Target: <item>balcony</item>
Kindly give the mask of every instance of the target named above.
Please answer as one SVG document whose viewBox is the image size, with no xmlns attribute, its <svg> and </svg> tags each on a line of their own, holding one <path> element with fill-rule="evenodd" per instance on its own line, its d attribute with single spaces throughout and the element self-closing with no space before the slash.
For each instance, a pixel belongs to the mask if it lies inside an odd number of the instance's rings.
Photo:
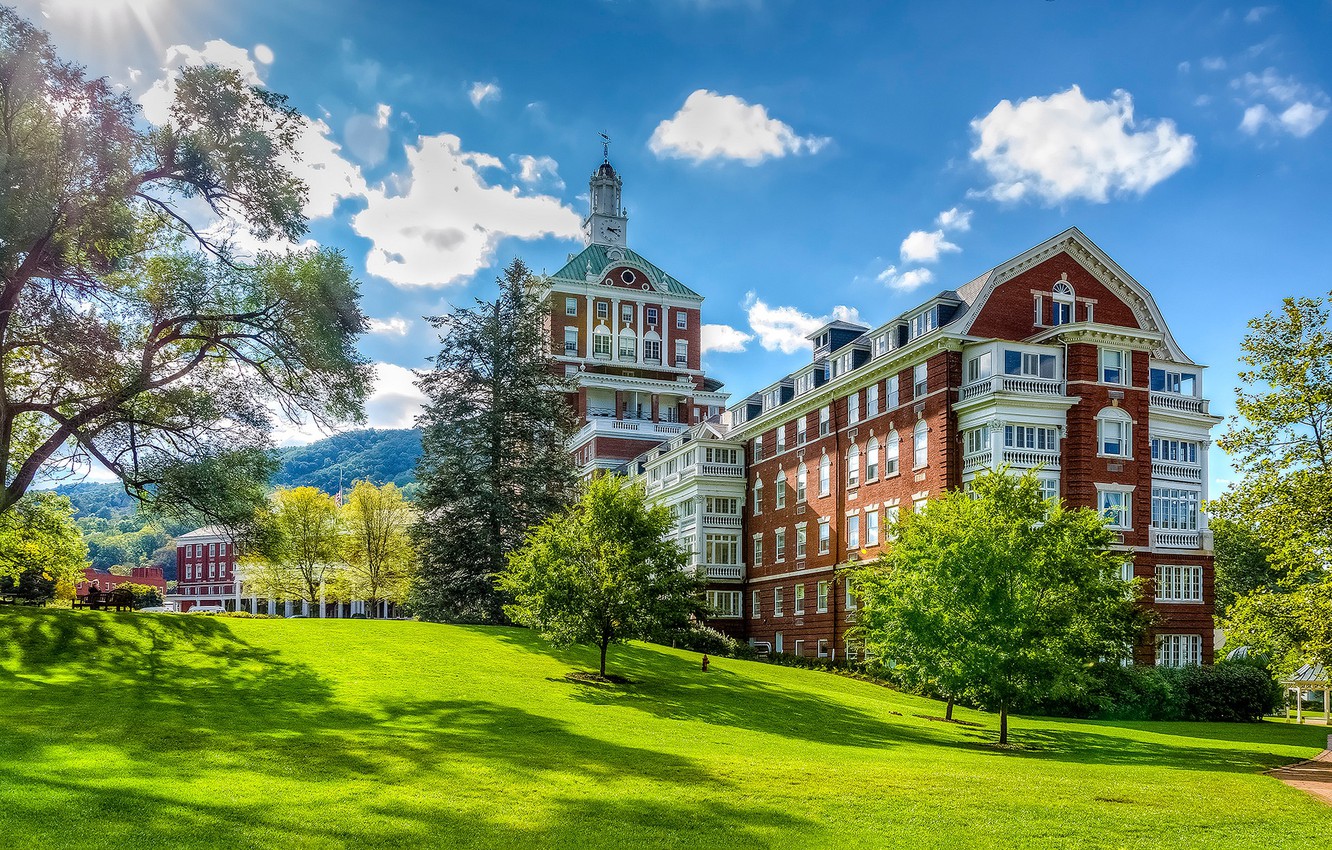
<svg viewBox="0 0 1332 850">
<path fill-rule="evenodd" d="M 988 450 L 964 456 L 963 461 L 963 473 L 972 472 L 978 470 L 991 468 L 992 464 L 993 453 L 991 450 Z"/>
<path fill-rule="evenodd" d="M 1057 451 L 1033 449 L 1020 449 L 1005 447 L 1002 455 L 1004 464 L 1020 467 L 1031 467 L 1042 466 L 1048 470 L 1058 470 L 1060 466 L 1060 456 Z"/>
<path fill-rule="evenodd" d="M 1154 479 L 1169 479 L 1196 482 L 1202 482 L 1202 471 L 1201 466 L 1174 462 L 1152 460 L 1152 475 Z"/>
<path fill-rule="evenodd" d="M 744 574 L 744 565 L 724 565 L 708 564 L 704 566 L 707 579 L 730 580 L 739 580 L 743 578 Z"/>
<path fill-rule="evenodd" d="M 999 374 L 980 380 L 962 387 L 959 394 L 959 400 L 964 401 L 996 393 L 1002 393 L 1051 397 L 1064 397 L 1064 384 L 1062 380 L 1015 375 Z"/>
<path fill-rule="evenodd" d="M 1150 546 L 1155 549 L 1202 549 L 1204 542 L 1204 531 L 1192 530 L 1194 531 L 1150 528 Z"/>
<path fill-rule="evenodd" d="M 699 465 L 701 474 L 705 476 L 715 477 L 738 478 L 743 479 L 745 476 L 742 465 L 734 464 L 703 463 Z"/>
<path fill-rule="evenodd" d="M 1170 412 L 1208 415 L 1208 399 L 1171 393 L 1159 392 L 1150 392 L 1150 407 Z"/>
<path fill-rule="evenodd" d="M 703 513 L 703 524 L 718 528 L 742 528 L 742 518 L 738 515 L 728 515 L 708 513 Z"/>
</svg>

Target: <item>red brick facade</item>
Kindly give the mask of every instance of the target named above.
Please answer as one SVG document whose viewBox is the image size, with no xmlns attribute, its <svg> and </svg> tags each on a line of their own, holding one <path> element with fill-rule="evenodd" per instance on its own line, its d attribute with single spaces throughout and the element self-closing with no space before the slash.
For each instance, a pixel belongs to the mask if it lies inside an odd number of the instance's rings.
<svg viewBox="0 0 1332 850">
<path fill-rule="evenodd" d="M 1213 568 L 1205 516 L 1183 512 L 1184 531 L 1153 530 L 1154 487 L 1161 488 L 1162 504 L 1181 493 L 1198 505 L 1205 496 L 1207 433 L 1214 421 L 1200 396 L 1167 397 L 1151 391 L 1152 371 L 1180 370 L 1197 383 L 1201 370 L 1177 350 L 1146 291 L 1122 273 L 1078 232 L 1072 231 L 1031 252 L 1022 271 L 992 270 L 997 286 L 976 282 L 940 301 L 957 314 L 898 347 L 875 353 L 851 371 L 757 414 L 742 407 L 730 434 L 749 457 L 744 533 L 747 567 L 742 618 L 712 624 L 784 652 L 845 657 L 847 629 L 855 618 L 837 567 L 876 555 L 885 542 L 890 510 L 910 511 L 915 499 L 935 497 L 969 477 L 960 416 L 969 417 L 980 438 L 996 441 L 1007 460 L 1009 431 L 1027 427 L 1058 435 L 1058 450 L 1047 455 L 1058 470 L 1057 492 L 1070 504 L 1104 510 L 1103 491 L 1129 502 L 1120 547 L 1147 588 L 1143 604 L 1153 609 L 1157 623 L 1135 654 L 1136 663 L 1156 662 L 1156 635 L 1168 635 L 1207 662 L 1213 657 Z M 966 359 L 989 347 L 996 358 L 1047 357 L 1063 366 L 1058 374 L 1008 381 L 1011 372 L 975 382 L 964 400 Z M 1185 441 L 1188 463 L 1162 463 L 1158 473 L 1179 480 L 1154 480 L 1153 439 Z M 1157 566 L 1178 570 L 1185 601 L 1156 600 Z M 1128 379 L 1115 384 L 1102 380 L 1102 357 L 1126 357 Z M 917 364 L 927 363 L 927 391 L 917 399 L 912 386 Z M 914 464 L 916 434 L 923 421 L 927 448 L 924 465 Z M 1102 428 L 1112 435 L 1127 427 L 1127 442 L 1102 446 Z M 898 448 L 896 471 L 883 448 L 895 431 Z M 877 440 L 876 474 L 870 476 L 866 459 L 871 439 Z M 821 492 L 819 466 L 825 456 L 830 467 L 828 492 Z M 800 464 L 806 467 L 806 499 L 795 496 Z M 829 546 L 819 550 L 819 519 L 829 522 Z M 848 481 L 848 450 L 857 446 L 857 474 Z M 778 476 L 785 472 L 786 506 L 777 508 Z M 829 433 L 820 434 L 820 409 L 831 405 Z M 878 544 L 867 542 L 871 512 L 879 526 Z M 806 556 L 796 554 L 801 523 L 806 533 Z M 886 382 L 897 376 L 897 403 L 892 405 Z M 796 421 L 806 420 L 806 442 L 798 443 Z M 853 515 L 859 538 L 855 546 L 847 539 Z M 871 342 L 882 329 L 867 330 L 859 342 Z M 784 557 L 777 559 L 778 531 L 784 535 Z M 777 452 L 777 430 L 785 430 L 784 451 Z M 871 393 L 878 399 L 878 413 L 866 410 Z M 990 460 L 972 447 L 977 463 Z"/>
</svg>

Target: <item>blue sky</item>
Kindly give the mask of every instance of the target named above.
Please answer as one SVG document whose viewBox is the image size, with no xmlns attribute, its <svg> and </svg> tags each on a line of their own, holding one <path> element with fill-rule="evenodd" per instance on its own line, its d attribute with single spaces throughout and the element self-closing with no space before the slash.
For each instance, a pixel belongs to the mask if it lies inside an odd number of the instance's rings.
<svg viewBox="0 0 1332 850">
<path fill-rule="evenodd" d="M 823 317 L 849 309 L 874 325 L 1075 224 L 1153 292 L 1180 344 L 1210 368 L 1203 383 L 1217 413 L 1231 412 L 1238 346 L 1247 319 L 1277 306 L 1285 295 L 1326 295 L 1332 175 L 1332 1 L 1284 4 L 1012 2 L 823 3 L 792 0 L 565 0 L 561 2 L 357 2 L 342 0 L 17 0 L 18 9 L 51 30 L 62 53 L 121 84 L 144 103 L 146 118 L 159 115 L 180 64 L 208 60 L 231 65 L 289 97 L 314 123 L 304 143 L 314 241 L 342 248 L 363 277 L 364 307 L 376 324 L 361 346 L 382 368 L 370 424 L 407 425 L 414 402 L 409 373 L 438 347 L 421 318 L 491 292 L 496 271 L 515 256 L 550 272 L 582 244 L 575 237 L 603 129 L 612 136 L 611 159 L 624 177 L 630 245 L 706 296 L 707 366 L 738 399 L 807 360 L 800 336 Z M 1214 452 L 1213 476 L 1224 481 L 1230 473 Z M 309 430 L 287 429 L 282 440 L 310 439 Z"/>
</svg>

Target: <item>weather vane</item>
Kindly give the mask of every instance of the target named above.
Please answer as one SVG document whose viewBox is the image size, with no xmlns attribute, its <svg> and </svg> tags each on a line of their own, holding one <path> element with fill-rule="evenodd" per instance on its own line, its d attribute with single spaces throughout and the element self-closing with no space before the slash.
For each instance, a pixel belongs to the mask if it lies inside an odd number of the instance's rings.
<svg viewBox="0 0 1332 850">
<path fill-rule="evenodd" d="M 599 135 L 603 145 L 603 157 L 604 161 L 608 162 L 608 150 L 610 142 L 610 138 L 608 134 L 604 132 L 600 132 Z"/>
</svg>

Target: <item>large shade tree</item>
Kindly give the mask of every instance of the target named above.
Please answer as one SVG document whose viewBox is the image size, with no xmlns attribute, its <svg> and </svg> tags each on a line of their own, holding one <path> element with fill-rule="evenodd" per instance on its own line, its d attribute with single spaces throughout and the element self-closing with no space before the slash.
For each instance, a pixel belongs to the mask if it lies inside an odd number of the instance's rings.
<svg viewBox="0 0 1332 850">
<path fill-rule="evenodd" d="M 872 654 L 901 666 L 918 680 L 936 683 L 950 695 L 966 696 L 1000 714 L 1000 743 L 1008 743 L 1008 711 L 1039 696 L 1057 696 L 1080 685 L 1093 661 L 1125 657 L 1140 635 L 1143 622 L 1132 585 L 1121 578 L 1123 555 L 1110 549 L 1113 538 L 1103 518 L 1090 509 L 1070 509 L 1056 499 L 1044 500 L 1034 471 L 1018 477 L 1002 470 L 977 476 L 969 493 L 958 489 L 928 503 L 922 512 L 905 516 L 893 530 L 897 536 L 881 557 L 850 573 L 861 602 L 855 634 Z"/>
<path fill-rule="evenodd" d="M 88 562 L 88 548 L 73 518 L 74 510 L 68 498 L 49 491 L 38 491 L 26 495 L 8 510 L 0 512 L 0 594 L 11 595 L 31 602 L 52 599 L 60 587 L 72 588 Z"/>
<path fill-rule="evenodd" d="M 600 649 L 600 674 L 605 677 L 607 651 L 610 644 L 686 627 L 692 617 L 704 616 L 702 578 L 689 568 L 686 551 L 665 537 L 674 523 L 666 505 L 648 506 L 642 488 L 619 476 L 605 475 L 590 481 L 580 501 L 534 528 L 522 547 L 510 555 L 507 568 L 498 579 L 499 586 L 515 600 L 505 608 L 511 620 L 536 629 L 555 644 L 592 643 Z"/>
<path fill-rule="evenodd" d="M 1231 455 L 1243 478 L 1208 506 L 1223 520 L 1217 527 L 1228 535 L 1218 539 L 1218 592 L 1228 594 L 1224 620 L 1228 645 L 1249 645 L 1268 654 L 1286 670 L 1312 660 L 1332 665 L 1332 570 L 1332 368 L 1332 315 L 1326 298 L 1285 298 L 1280 309 L 1251 320 L 1241 346 L 1240 386 L 1236 390 L 1236 415 L 1217 442 Z"/>
<path fill-rule="evenodd" d="M 562 395 L 567 383 L 554 367 L 539 283 L 519 259 L 505 269 L 495 301 L 483 301 L 430 321 L 439 331 L 443 348 L 418 383 L 428 398 L 421 420 L 423 452 L 417 466 L 419 517 L 414 533 L 422 557 L 411 595 L 414 609 L 431 619 L 502 620 L 504 599 L 494 580 L 530 528 L 570 502 L 577 474 L 566 445 L 574 425 L 572 411 Z"/>
<path fill-rule="evenodd" d="M 226 237 L 208 235 L 219 219 L 272 243 L 289 243 L 304 234 L 306 188 L 288 167 L 306 120 L 279 95 L 248 84 L 235 71 L 209 66 L 183 69 L 168 122 L 147 129 L 130 98 L 58 57 L 46 34 L 0 6 L 0 466 L 3 470 L 0 511 L 16 505 L 36 480 L 77 472 L 95 460 L 114 473 L 136 497 L 166 506 L 191 508 L 215 519 L 236 520 L 251 512 L 272 467 L 265 452 L 273 416 L 310 414 L 321 425 L 358 418 L 371 375 L 354 342 L 365 326 L 356 283 L 341 253 L 323 248 L 259 254 L 242 262 Z"/>
</svg>

